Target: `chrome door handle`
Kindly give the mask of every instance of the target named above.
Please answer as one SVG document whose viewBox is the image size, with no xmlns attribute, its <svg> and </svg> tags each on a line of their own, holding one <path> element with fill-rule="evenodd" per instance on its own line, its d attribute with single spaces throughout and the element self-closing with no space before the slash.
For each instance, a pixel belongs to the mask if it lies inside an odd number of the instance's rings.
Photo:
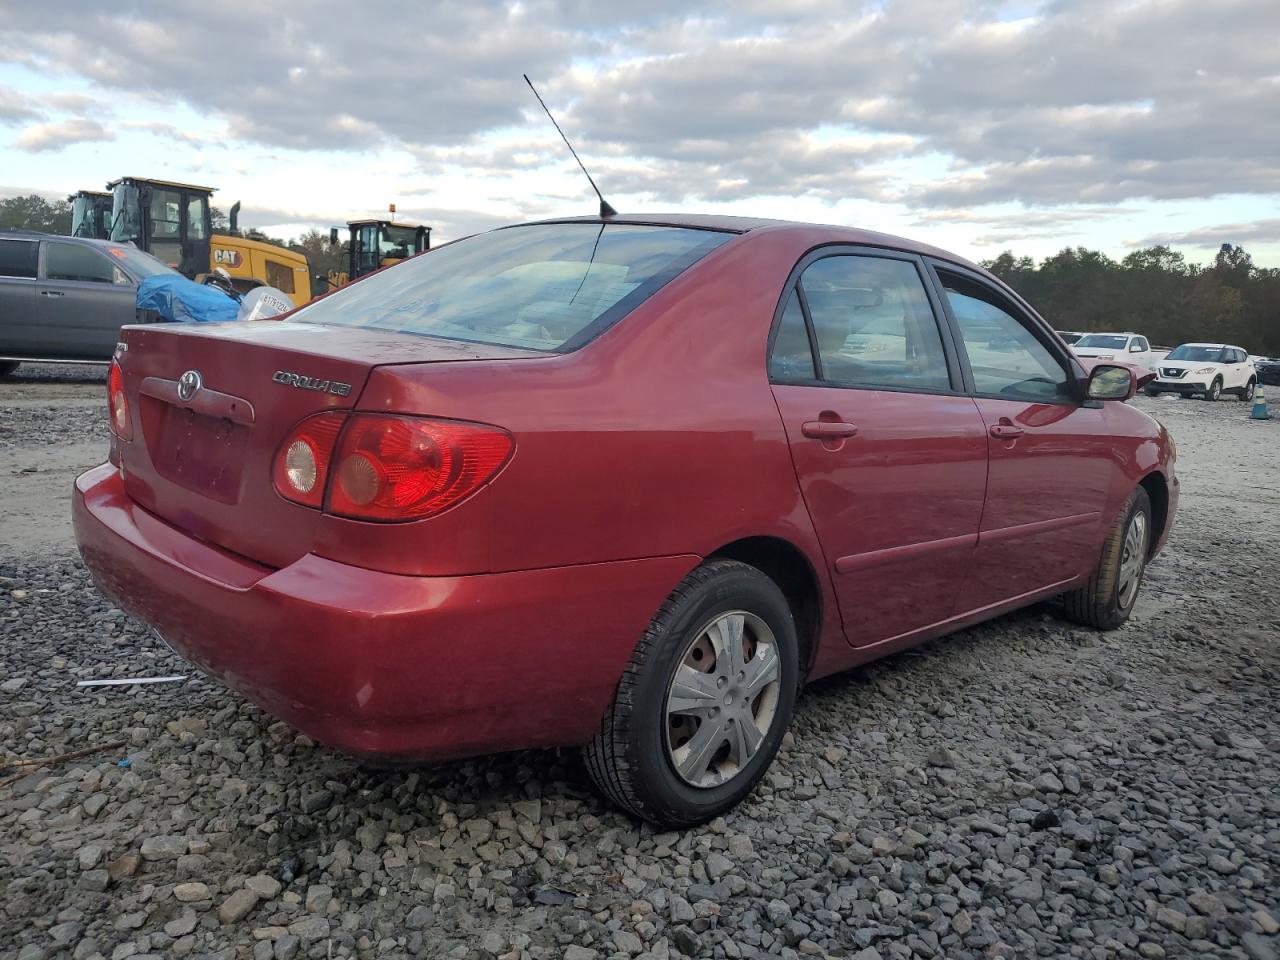
<svg viewBox="0 0 1280 960">
<path fill-rule="evenodd" d="M 42 296 L 51 297 L 60 297 L 64 296 L 64 292 L 53 290 L 42 290 L 41 293 Z"/>
<path fill-rule="evenodd" d="M 804 436 L 809 438 L 826 440 L 848 438 L 856 435 L 858 430 L 857 426 L 851 423 L 840 421 L 808 421 L 801 424 L 801 431 Z"/>
<path fill-rule="evenodd" d="M 989 432 L 992 437 L 999 439 L 1011 440 L 1023 436 L 1024 432 L 1022 428 L 1010 423 L 998 423 L 993 425 L 989 428 Z"/>
</svg>

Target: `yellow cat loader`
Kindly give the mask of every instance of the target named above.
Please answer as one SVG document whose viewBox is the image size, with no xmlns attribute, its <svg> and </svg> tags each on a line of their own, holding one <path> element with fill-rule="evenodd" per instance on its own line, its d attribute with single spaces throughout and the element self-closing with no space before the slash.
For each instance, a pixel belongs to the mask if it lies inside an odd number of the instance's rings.
<svg viewBox="0 0 1280 960">
<path fill-rule="evenodd" d="M 110 193 L 85 190 L 81 190 L 67 197 L 67 201 L 72 205 L 72 236 L 93 239 L 108 239 L 109 233 L 113 198 Z"/>
<path fill-rule="evenodd" d="M 112 196 L 109 239 L 119 242 L 130 242 L 193 279 L 200 279 L 219 267 L 227 272 L 235 288 L 243 293 L 263 284 L 284 292 L 297 307 L 311 300 L 310 268 L 306 256 L 281 247 L 241 236 L 237 228 L 238 202 L 230 210 L 230 235 L 213 233 L 210 212 L 210 197 L 215 188 L 136 177 L 124 177 L 107 184 Z"/>
<path fill-rule="evenodd" d="M 349 241 L 348 268 L 346 272 L 330 271 L 328 278 L 331 287 L 338 287 L 382 268 L 396 263 L 429 249 L 431 228 L 421 225 L 395 222 L 389 219 L 370 219 L 348 221 Z M 339 228 L 331 228 L 330 233 L 330 245 L 339 243 Z M 391 204 L 390 212 L 393 216 L 396 208 Z"/>
</svg>

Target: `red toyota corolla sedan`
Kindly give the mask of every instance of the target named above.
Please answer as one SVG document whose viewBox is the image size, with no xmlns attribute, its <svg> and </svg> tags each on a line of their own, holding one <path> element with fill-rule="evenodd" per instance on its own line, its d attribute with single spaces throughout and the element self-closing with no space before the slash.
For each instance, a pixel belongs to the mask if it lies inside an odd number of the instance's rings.
<svg viewBox="0 0 1280 960">
<path fill-rule="evenodd" d="M 111 460 L 76 481 L 74 520 L 83 556 L 105 594 L 151 624 L 185 658 L 317 739 L 354 754 L 429 759 L 527 747 L 583 745 L 588 770 L 606 794 L 639 817 L 674 826 L 709 819 L 746 796 L 777 752 L 801 684 L 1056 594 L 1071 618 L 1105 630 L 1124 622 L 1176 512 L 1175 447 L 1161 424 L 1123 402 L 1137 388 L 1133 369 L 1101 364 L 1088 373 L 1026 302 L 982 270 L 938 249 L 867 231 L 735 217 L 619 217 L 524 224 L 465 239 L 376 274 L 273 323 L 126 327 L 110 375 Z"/>
</svg>

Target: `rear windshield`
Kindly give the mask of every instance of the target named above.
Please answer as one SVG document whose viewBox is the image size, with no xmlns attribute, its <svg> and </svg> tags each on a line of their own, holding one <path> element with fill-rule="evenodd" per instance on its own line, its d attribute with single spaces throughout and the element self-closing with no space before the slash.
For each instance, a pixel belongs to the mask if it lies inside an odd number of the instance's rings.
<svg viewBox="0 0 1280 960">
<path fill-rule="evenodd" d="M 1225 349 L 1217 346 L 1206 346 L 1182 345 L 1177 347 L 1167 355 L 1166 359 L 1177 361 L 1200 362 L 1220 362 L 1224 359 Z"/>
<path fill-rule="evenodd" d="M 1097 334 L 1099 335 L 1087 335 L 1079 339 L 1075 345 L 1081 348 L 1123 349 L 1127 346 L 1128 338 L 1124 336 Z"/>
<path fill-rule="evenodd" d="M 302 322 L 371 328 L 458 340 L 550 351 L 574 350 L 629 312 L 690 265 L 732 238 L 733 234 L 683 228 L 621 224 L 566 223 L 507 228 L 467 238 L 368 277 L 303 309 L 295 318 Z"/>
</svg>

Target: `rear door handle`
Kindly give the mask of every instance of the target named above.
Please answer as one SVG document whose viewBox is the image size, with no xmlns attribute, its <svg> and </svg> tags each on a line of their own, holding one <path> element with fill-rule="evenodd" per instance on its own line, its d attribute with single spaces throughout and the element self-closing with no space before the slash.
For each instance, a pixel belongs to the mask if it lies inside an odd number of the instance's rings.
<svg viewBox="0 0 1280 960">
<path fill-rule="evenodd" d="M 857 434 L 858 427 L 851 423 L 840 421 L 809 421 L 802 423 L 801 431 L 804 436 L 809 438 L 826 440 L 848 438 Z"/>
<path fill-rule="evenodd" d="M 61 297 L 65 295 L 62 291 L 50 290 L 42 290 L 41 293 L 42 296 L 51 297 Z"/>
<path fill-rule="evenodd" d="M 992 437 L 999 439 L 1011 440 L 1023 436 L 1024 432 L 1022 428 L 1010 423 L 997 423 L 989 427 L 989 432 Z"/>
</svg>

